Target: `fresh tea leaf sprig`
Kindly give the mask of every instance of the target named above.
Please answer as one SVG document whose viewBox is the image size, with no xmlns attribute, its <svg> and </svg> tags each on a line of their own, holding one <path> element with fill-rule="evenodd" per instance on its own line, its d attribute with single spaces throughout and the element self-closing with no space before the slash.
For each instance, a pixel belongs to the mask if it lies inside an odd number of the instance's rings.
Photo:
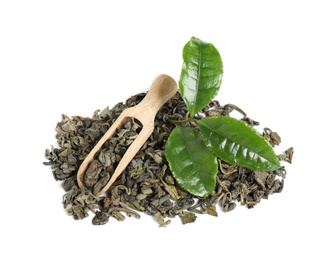
<svg viewBox="0 0 328 260">
<path fill-rule="evenodd" d="M 217 94 L 221 84 L 223 72 L 223 64 L 219 53 L 216 48 L 212 45 L 194 37 L 184 46 L 183 53 L 183 59 L 184 61 L 179 82 L 179 86 L 183 100 L 184 100 L 190 113 L 190 117 L 192 117 L 207 105 Z"/>
<path fill-rule="evenodd" d="M 237 165 L 243 167 L 256 171 L 272 171 L 276 170 L 280 167 L 280 163 L 272 148 L 262 135 L 261 135 L 253 128 L 240 121 L 230 117 L 221 116 L 214 118 L 205 118 L 197 121 L 200 133 L 194 129 L 186 127 L 178 127 L 173 130 L 166 144 L 166 157 L 173 175 L 179 184 L 194 195 L 202 197 L 207 197 L 214 191 L 218 169 L 217 157 L 233 165 Z M 174 123 L 184 122 L 192 119 L 194 115 L 201 111 L 216 95 L 220 87 L 223 73 L 223 64 L 219 53 L 213 45 L 193 37 L 184 47 L 183 52 L 183 64 L 179 84 L 181 95 L 186 104 L 190 115 L 189 119 L 181 121 L 175 121 Z"/>
</svg>

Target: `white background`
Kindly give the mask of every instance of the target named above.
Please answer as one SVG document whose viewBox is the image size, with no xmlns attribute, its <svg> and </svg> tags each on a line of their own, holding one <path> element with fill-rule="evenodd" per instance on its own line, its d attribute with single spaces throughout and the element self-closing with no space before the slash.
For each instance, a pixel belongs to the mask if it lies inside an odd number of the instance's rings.
<svg viewBox="0 0 328 260">
<path fill-rule="evenodd" d="M 326 1 L 168 1 L 4 1 L 0 1 L 0 42 L 1 130 L 1 222 L 1 259 L 95 259 L 99 258 L 108 259 L 202 259 L 206 258 L 229 259 L 307 259 L 327 259 L 327 132 L 326 121 L 328 54 Z M 224 67 L 223 82 L 217 98 L 221 104 L 233 103 L 239 106 L 253 119 L 260 121 L 260 130 L 267 126 L 281 135 L 282 142 L 275 152 L 280 153 L 293 145 L 295 152 L 292 165 L 284 164 L 288 172 L 283 192 L 270 197 L 251 210 L 239 205 L 230 214 L 219 211 L 218 218 L 200 215 L 194 224 L 182 225 L 179 218 L 172 219 L 172 224 L 163 229 L 150 217 L 143 214 L 140 220 L 131 217 L 122 222 L 112 219 L 104 226 L 92 226 L 91 216 L 79 222 L 66 215 L 61 202 L 64 191 L 53 178 L 50 168 L 43 166 L 44 150 L 56 144 L 54 129 L 62 114 L 91 116 L 95 110 L 113 106 L 133 95 L 148 89 L 153 79 L 159 74 L 166 73 L 178 81 L 182 63 L 182 47 L 193 36 L 214 44 L 222 56 Z"/>
</svg>

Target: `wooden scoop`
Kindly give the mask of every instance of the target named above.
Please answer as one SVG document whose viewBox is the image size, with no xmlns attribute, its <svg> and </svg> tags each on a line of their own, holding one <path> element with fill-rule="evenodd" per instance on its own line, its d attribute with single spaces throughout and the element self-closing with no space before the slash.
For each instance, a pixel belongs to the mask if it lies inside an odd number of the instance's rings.
<svg viewBox="0 0 328 260">
<path fill-rule="evenodd" d="M 159 75 L 154 80 L 147 94 L 141 102 L 137 106 L 125 109 L 110 128 L 91 151 L 80 166 L 77 176 L 78 185 L 81 189 L 84 185 L 83 177 L 90 164 L 94 159 L 95 154 L 99 151 L 107 140 L 113 136 L 117 129 L 122 127 L 133 118 L 137 119 L 142 125 L 142 129 L 138 136 L 129 147 L 122 158 L 109 181 L 106 185 L 97 195 L 98 196 L 104 193 L 115 181 L 147 140 L 152 133 L 154 128 L 154 120 L 158 111 L 166 102 L 172 98 L 177 91 L 177 84 L 174 79 L 166 75 Z"/>
</svg>

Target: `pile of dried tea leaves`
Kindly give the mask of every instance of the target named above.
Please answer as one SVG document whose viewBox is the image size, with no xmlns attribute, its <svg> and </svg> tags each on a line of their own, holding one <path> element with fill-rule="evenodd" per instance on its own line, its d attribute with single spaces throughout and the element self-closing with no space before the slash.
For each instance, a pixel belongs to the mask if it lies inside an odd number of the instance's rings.
<svg viewBox="0 0 328 260">
<path fill-rule="evenodd" d="M 282 165 L 277 171 L 259 172 L 232 165 L 218 159 L 219 169 L 216 179 L 217 183 L 215 189 L 211 195 L 205 198 L 199 198 L 190 194 L 177 184 L 170 171 L 165 155 L 165 145 L 168 138 L 175 126 L 170 120 L 184 120 L 188 115 L 188 110 L 179 93 L 166 103 L 158 113 L 155 120 L 155 129 L 150 137 L 122 174 L 106 193 L 99 197 L 95 195 L 105 186 L 128 147 L 138 135 L 142 126 L 133 120 L 125 124 L 112 138 L 108 140 L 97 154 L 83 177 L 85 184 L 82 190 L 77 186 L 77 172 L 81 164 L 95 145 L 115 121 L 125 108 L 135 106 L 144 98 L 145 94 L 141 93 L 130 98 L 124 103 L 119 103 L 111 109 L 107 106 L 103 111 L 96 110 L 92 118 L 77 116 L 71 118 L 62 114 L 62 120 L 56 126 L 58 148 L 47 149 L 45 155 L 49 161 L 43 164 L 51 166 L 54 178 L 62 182 L 62 186 L 65 191 L 63 198 L 63 205 L 67 213 L 77 219 L 83 219 L 89 216 L 89 210 L 95 214 L 91 222 L 95 225 L 102 225 L 107 223 L 111 216 L 122 222 L 126 216 L 133 216 L 140 218 L 139 212 L 143 212 L 154 217 L 161 227 L 165 227 L 171 222 L 170 218 L 179 216 L 183 224 L 194 222 L 197 218 L 196 214 L 208 214 L 217 217 L 217 206 L 221 207 L 224 212 L 232 211 L 236 206 L 236 200 L 247 207 L 252 208 L 273 193 L 278 193 L 282 191 L 287 170 Z M 240 112 L 244 116 L 241 120 L 252 126 L 260 124 L 248 117 L 241 109 L 234 105 L 230 104 L 221 107 L 218 101 L 213 101 L 199 113 L 195 115 L 196 120 L 206 117 L 229 116 L 233 110 Z M 263 134 L 266 140 L 274 147 L 281 142 L 280 136 L 269 128 L 265 128 Z M 278 155 L 279 160 L 292 163 L 293 148 L 289 148 L 284 154 Z M 178 125 L 198 129 L 197 124 L 190 121 Z"/>
</svg>

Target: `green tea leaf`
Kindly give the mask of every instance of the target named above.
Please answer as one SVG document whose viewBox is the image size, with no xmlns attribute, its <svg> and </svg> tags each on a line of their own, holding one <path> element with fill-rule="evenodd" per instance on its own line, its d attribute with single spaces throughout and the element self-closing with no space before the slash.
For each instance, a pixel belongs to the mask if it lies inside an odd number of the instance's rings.
<svg viewBox="0 0 328 260">
<path fill-rule="evenodd" d="M 215 188 L 216 180 L 216 175 L 218 171 L 218 162 L 216 157 L 206 146 L 199 132 L 191 128 L 182 128 L 180 127 L 173 130 L 166 144 L 166 157 L 173 175 L 179 184 L 194 195 L 204 197 L 209 196 Z"/>
<path fill-rule="evenodd" d="M 211 150 L 221 159 L 231 164 L 240 166 L 257 171 L 264 171 L 275 170 L 279 168 L 280 163 L 272 148 L 262 135 L 261 135 L 253 128 L 247 125 L 243 122 L 230 117 L 220 116 L 222 117 L 210 118 L 205 118 L 198 121 L 199 128 L 205 142 L 209 148 Z"/>
<path fill-rule="evenodd" d="M 183 59 L 184 61 L 180 77 L 179 84 L 180 91 L 190 113 L 191 118 L 193 116 L 202 109 L 216 96 L 221 84 L 223 73 L 223 64 L 219 53 L 213 44 L 207 43 L 193 36 L 190 41 L 184 46 L 183 53 Z"/>
</svg>

